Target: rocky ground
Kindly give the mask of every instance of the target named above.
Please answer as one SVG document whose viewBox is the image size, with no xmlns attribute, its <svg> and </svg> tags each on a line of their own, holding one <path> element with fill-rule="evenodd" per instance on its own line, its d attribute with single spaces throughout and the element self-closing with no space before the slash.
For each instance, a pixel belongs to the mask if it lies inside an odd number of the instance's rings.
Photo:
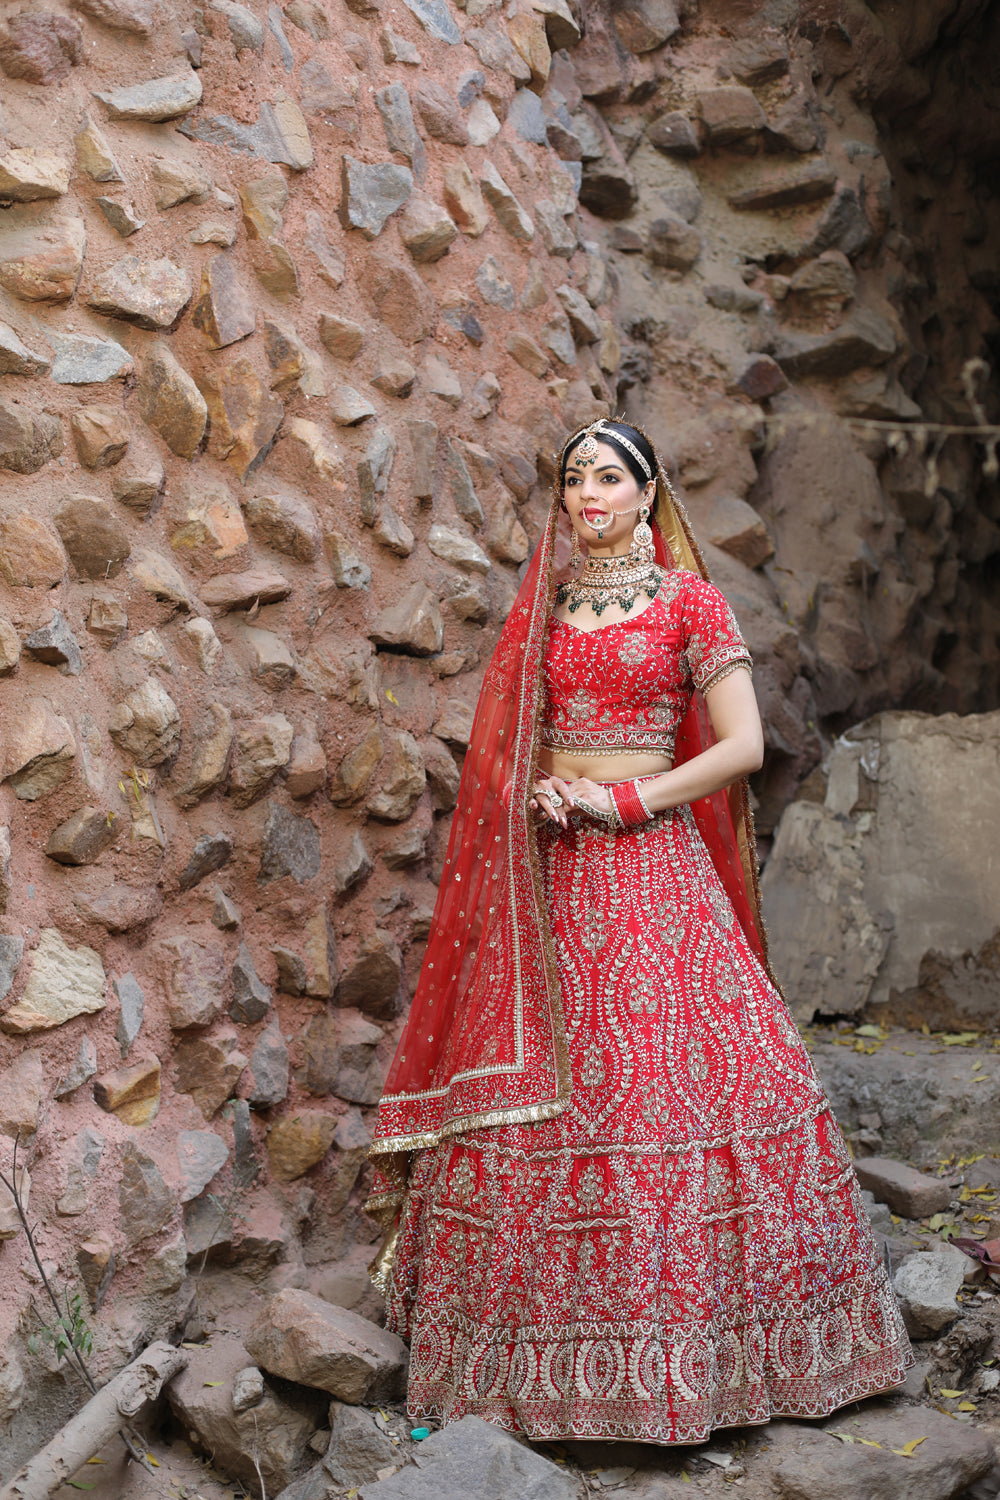
<svg viewBox="0 0 1000 1500">
<path fill-rule="evenodd" d="M 804 1036 L 852 1147 L 874 1230 L 886 1254 L 919 1361 L 897 1391 L 843 1408 L 824 1421 L 787 1421 L 718 1432 L 709 1443 L 668 1449 L 639 1444 L 557 1443 L 526 1445 L 474 1418 L 417 1439 L 404 1410 L 405 1348 L 379 1325 L 374 1296 L 354 1290 L 353 1310 L 334 1304 L 349 1285 L 318 1266 L 308 1276 L 279 1265 L 266 1283 L 252 1288 L 237 1270 L 210 1266 L 199 1280 L 184 1332 L 188 1363 L 146 1429 L 153 1471 L 126 1466 L 120 1444 L 112 1444 L 73 1479 L 72 1494 L 84 1488 L 97 1500 L 231 1500 L 251 1495 L 283 1500 L 465 1500 L 577 1500 L 607 1492 L 653 1500 L 739 1493 L 753 1500 L 988 1500 L 1000 1491 L 1000 1280 L 953 1243 L 1000 1240 L 1000 1038 L 974 1033 L 925 1033 L 843 1022 L 807 1028 Z"/>
</svg>

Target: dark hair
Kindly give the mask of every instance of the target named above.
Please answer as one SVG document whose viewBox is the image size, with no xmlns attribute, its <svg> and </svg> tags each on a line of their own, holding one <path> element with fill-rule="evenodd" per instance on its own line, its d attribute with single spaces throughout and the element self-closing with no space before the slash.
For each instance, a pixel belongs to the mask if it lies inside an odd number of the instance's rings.
<svg viewBox="0 0 1000 1500">
<path fill-rule="evenodd" d="M 625 423 L 608 420 L 594 436 L 600 442 L 608 442 L 617 452 L 637 483 L 642 487 L 648 483 L 650 477 L 655 478 L 657 473 L 657 460 L 647 439 L 635 428 Z M 563 453 L 560 475 L 560 482 L 564 487 L 567 465 L 570 457 L 585 435 L 585 430 L 579 433 Z M 636 446 L 649 466 L 649 476 L 645 473 L 631 451 L 621 443 L 615 441 L 616 434 L 623 436 Z"/>
</svg>

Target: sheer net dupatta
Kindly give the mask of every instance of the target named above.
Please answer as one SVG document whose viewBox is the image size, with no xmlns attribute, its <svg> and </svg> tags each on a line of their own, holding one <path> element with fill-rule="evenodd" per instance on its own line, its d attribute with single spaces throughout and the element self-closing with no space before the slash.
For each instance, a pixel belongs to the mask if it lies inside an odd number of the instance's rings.
<svg viewBox="0 0 1000 1500">
<path fill-rule="evenodd" d="M 408 1154 L 466 1128 L 531 1122 L 557 1114 L 568 1102 L 570 1085 L 558 979 L 544 904 L 533 819 L 528 807 L 536 762 L 543 647 L 551 601 L 557 506 L 553 506 L 549 521 L 494 652 L 479 698 L 427 947 L 411 1010 L 386 1081 L 371 1148 L 377 1175 L 365 1209 L 388 1228 L 404 1195 Z M 510 781 L 509 809 L 502 793 Z"/>
<path fill-rule="evenodd" d="M 779 988 L 768 959 L 766 934 L 761 911 L 757 855 L 747 777 L 740 778 L 728 788 L 692 802 L 691 808 L 700 832 L 748 942 L 775 988 Z M 666 567 L 687 569 L 711 581 L 685 510 L 659 468 L 652 526 L 656 561 Z M 715 743 L 704 700 L 697 693 L 676 734 L 674 765 L 692 759 Z"/>
</svg>

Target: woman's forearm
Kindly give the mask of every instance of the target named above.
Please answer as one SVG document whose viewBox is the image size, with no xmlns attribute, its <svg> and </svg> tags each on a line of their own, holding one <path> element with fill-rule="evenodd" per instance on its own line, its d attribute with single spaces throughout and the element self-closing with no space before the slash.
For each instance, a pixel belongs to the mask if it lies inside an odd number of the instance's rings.
<svg viewBox="0 0 1000 1500">
<path fill-rule="evenodd" d="M 728 786 L 740 777 L 760 768 L 760 757 L 755 744 L 738 739 L 725 739 L 677 767 L 654 779 L 641 782 L 640 789 L 643 800 L 652 812 L 660 812 L 707 796 Z"/>
</svg>

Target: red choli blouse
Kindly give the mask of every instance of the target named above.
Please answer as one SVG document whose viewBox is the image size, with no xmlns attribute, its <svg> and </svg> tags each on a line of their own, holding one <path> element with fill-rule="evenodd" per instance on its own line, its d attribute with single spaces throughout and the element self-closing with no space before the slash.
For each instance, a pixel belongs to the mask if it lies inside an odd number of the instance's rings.
<svg viewBox="0 0 1000 1500">
<path fill-rule="evenodd" d="M 544 695 L 541 735 L 543 749 L 590 754 L 655 753 L 673 758 L 675 733 L 689 707 L 694 687 L 705 693 L 726 674 L 740 666 L 751 668 L 751 658 L 731 609 L 720 590 L 691 571 L 675 570 L 666 573 L 656 597 L 641 613 L 626 620 L 584 631 L 552 616 L 549 621 L 543 665 Z"/>
</svg>

